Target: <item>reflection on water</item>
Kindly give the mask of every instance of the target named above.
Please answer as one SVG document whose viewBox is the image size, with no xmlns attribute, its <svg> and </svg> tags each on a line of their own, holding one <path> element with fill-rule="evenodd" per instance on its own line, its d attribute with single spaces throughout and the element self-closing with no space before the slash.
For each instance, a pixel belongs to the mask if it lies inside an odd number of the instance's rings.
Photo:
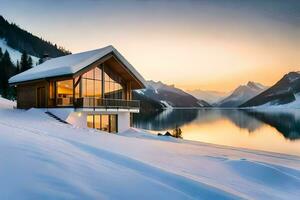
<svg viewBox="0 0 300 200">
<path fill-rule="evenodd" d="M 217 144 L 263 150 L 289 154 L 300 155 L 300 110 L 274 111 L 235 110 L 225 109 L 203 109 L 201 110 L 167 110 L 161 113 L 147 115 L 138 114 L 134 115 L 134 126 L 140 128 L 150 130 L 156 133 L 160 132 L 163 133 L 171 130 L 178 126 L 182 129 L 184 139 L 206 142 Z"/>
</svg>

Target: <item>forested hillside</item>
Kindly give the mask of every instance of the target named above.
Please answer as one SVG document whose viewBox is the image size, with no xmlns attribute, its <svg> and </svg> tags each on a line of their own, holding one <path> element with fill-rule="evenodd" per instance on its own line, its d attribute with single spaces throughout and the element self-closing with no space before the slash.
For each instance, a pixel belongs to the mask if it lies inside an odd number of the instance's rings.
<svg viewBox="0 0 300 200">
<path fill-rule="evenodd" d="M 48 41 L 46 41 L 32 34 L 27 31 L 22 29 L 14 23 L 10 23 L 6 20 L 0 15 L 0 39 L 5 39 L 8 45 L 9 46 L 21 52 L 25 51 L 29 54 L 40 58 L 45 54 L 47 54 L 51 57 L 57 57 L 62 56 L 68 54 L 72 53 L 71 52 Z"/>
</svg>

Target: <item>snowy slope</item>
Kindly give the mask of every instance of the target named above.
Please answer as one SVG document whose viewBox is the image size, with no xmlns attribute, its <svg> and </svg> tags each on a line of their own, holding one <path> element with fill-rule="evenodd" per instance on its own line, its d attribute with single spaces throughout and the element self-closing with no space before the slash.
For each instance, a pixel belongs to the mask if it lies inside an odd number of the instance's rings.
<svg viewBox="0 0 300 200">
<path fill-rule="evenodd" d="M 296 93 L 298 94 L 295 94 L 295 100 L 292 102 L 285 104 L 275 104 L 271 102 L 269 102 L 265 104 L 258 106 L 254 107 L 257 108 L 268 108 L 272 109 L 276 108 L 281 109 L 300 109 L 300 93 Z"/>
<path fill-rule="evenodd" d="M 136 129 L 129 130 L 121 135 L 108 134 L 89 129 L 82 129 L 60 123 L 50 118 L 41 111 L 34 109 L 27 111 L 0 109 L 0 157 L 1 161 L 0 170 L 0 199 L 242 199 L 297 199 L 300 194 L 300 157 L 251 150 L 232 148 L 196 142 L 192 142 L 163 137 L 164 142 L 158 137 Z"/>
<path fill-rule="evenodd" d="M 262 84 L 249 81 L 246 85 L 241 85 L 233 91 L 230 95 L 219 102 L 216 104 L 220 107 L 237 107 L 244 103 L 250 99 L 254 97 L 262 92 L 267 89 L 267 87 L 262 85 Z"/>
<path fill-rule="evenodd" d="M 13 63 L 16 64 L 18 59 L 20 61 L 22 53 L 8 46 L 5 40 L 0 38 L 0 48 L 1 48 L 3 53 L 7 50 Z M 38 62 L 39 60 L 40 59 L 34 56 L 31 56 L 31 57 L 33 61 L 33 66 L 35 66 Z"/>
</svg>

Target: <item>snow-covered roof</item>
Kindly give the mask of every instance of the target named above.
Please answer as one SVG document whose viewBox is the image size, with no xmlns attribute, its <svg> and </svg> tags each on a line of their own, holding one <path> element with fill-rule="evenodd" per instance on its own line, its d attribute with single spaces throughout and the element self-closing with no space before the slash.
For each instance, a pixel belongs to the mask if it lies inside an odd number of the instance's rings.
<svg viewBox="0 0 300 200">
<path fill-rule="evenodd" d="M 73 74 L 88 66 L 107 55 L 113 53 L 138 80 L 145 86 L 145 80 L 125 58 L 111 45 L 106 47 L 94 50 L 84 52 L 75 54 L 68 55 L 48 60 L 45 62 L 22 73 L 16 75 L 10 78 L 9 81 L 10 84 L 14 84 L 22 82 L 41 79 L 46 78 L 59 76 Z"/>
</svg>

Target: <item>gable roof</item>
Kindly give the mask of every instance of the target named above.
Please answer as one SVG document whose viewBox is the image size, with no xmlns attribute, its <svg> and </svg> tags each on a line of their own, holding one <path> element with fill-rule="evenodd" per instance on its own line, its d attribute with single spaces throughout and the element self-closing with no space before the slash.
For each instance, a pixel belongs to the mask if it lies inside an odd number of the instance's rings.
<svg viewBox="0 0 300 200">
<path fill-rule="evenodd" d="M 10 78 L 9 81 L 10 84 L 14 84 L 41 79 L 60 76 L 74 74 L 88 66 L 94 63 L 100 59 L 108 55 L 113 53 L 113 55 L 117 57 L 132 75 L 145 86 L 145 80 L 123 56 L 112 46 L 108 46 L 106 47 L 80 53 L 72 54 L 48 60 L 43 63 L 32 68 L 26 71 L 16 75 Z"/>
</svg>

